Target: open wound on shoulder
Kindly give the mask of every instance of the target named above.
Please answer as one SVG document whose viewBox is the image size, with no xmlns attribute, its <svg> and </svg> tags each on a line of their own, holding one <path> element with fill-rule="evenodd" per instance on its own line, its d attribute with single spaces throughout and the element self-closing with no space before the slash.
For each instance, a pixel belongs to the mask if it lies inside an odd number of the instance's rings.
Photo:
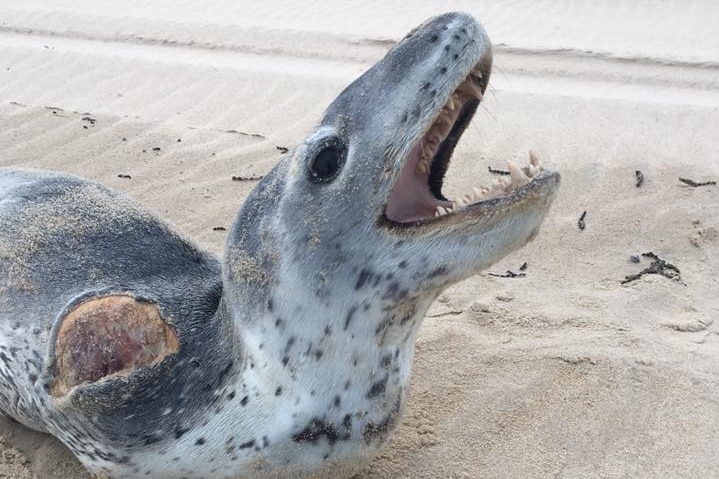
<svg viewBox="0 0 719 479">
<path fill-rule="evenodd" d="M 124 295 L 114 295 L 91 299 L 80 304 L 64 318 L 58 332 L 55 347 L 55 367 L 56 375 L 52 391 L 54 397 L 63 397 L 75 386 L 114 375 L 127 376 L 136 368 L 159 363 L 168 355 L 178 352 L 180 347 L 175 331 L 164 321 L 155 305 Z"/>
</svg>

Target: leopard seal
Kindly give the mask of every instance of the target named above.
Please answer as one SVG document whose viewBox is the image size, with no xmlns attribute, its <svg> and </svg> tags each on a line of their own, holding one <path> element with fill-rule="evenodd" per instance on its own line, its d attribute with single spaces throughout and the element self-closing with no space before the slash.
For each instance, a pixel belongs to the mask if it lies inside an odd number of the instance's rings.
<svg viewBox="0 0 719 479">
<path fill-rule="evenodd" d="M 221 259 L 205 253 L 130 198 L 99 184 L 61 173 L 0 169 L 0 411 L 29 427 L 57 436 L 91 472 L 112 478 L 346 477 L 372 459 L 397 423 L 406 398 L 417 333 L 426 310 L 443 289 L 478 272 L 534 238 L 557 192 L 560 175 L 544 169 L 534 156 L 524 168 L 509 163 L 511 175 L 489 188 L 476 189 L 453 201 L 443 196 L 442 185 L 454 148 L 481 101 L 491 73 L 492 48 L 484 29 L 467 13 L 449 13 L 433 18 L 416 28 L 336 98 L 312 132 L 257 185 L 238 213 Z"/>
</svg>

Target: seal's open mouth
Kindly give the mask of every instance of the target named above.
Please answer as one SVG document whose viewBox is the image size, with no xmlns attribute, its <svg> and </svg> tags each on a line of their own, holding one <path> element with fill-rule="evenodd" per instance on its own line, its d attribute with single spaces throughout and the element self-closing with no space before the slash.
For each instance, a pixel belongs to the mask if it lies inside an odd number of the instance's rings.
<svg viewBox="0 0 719 479">
<path fill-rule="evenodd" d="M 474 115 L 483 95 L 488 79 L 488 72 L 484 73 L 478 64 L 460 83 L 444 105 L 435 115 L 434 121 L 429 124 L 404 162 L 388 200 L 385 211 L 386 219 L 395 224 L 407 224 L 443 221 L 445 217 L 471 211 L 474 207 L 493 199 L 516 195 L 525 187 L 538 180 L 543 169 L 536 156 L 530 153 L 530 163 L 521 168 L 508 160 L 509 175 L 498 177 L 490 187 L 476 187 L 459 198 L 447 199 L 442 192 L 443 180 L 456 144 Z"/>
</svg>

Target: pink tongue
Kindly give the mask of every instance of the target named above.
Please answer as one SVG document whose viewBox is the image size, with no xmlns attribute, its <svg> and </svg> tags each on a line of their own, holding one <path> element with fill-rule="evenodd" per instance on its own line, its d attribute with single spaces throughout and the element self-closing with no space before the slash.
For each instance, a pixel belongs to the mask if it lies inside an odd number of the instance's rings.
<svg viewBox="0 0 719 479">
<path fill-rule="evenodd" d="M 419 143 L 411 152 L 402 169 L 392 192 L 386 208 L 386 214 L 388 219 L 395 222 L 410 222 L 434 217 L 437 206 L 451 206 L 451 202 L 441 201 L 434 198 L 429 189 L 428 182 L 429 174 L 418 174 L 415 170 L 420 157 L 421 149 Z"/>
</svg>

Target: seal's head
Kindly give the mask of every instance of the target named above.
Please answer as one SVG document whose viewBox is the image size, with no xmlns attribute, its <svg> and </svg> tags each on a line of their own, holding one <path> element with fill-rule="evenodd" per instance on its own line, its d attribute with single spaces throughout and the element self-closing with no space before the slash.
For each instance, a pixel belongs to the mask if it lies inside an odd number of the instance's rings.
<svg viewBox="0 0 719 479">
<path fill-rule="evenodd" d="M 453 13 L 435 17 L 413 30 L 380 61 L 347 88 L 331 104 L 318 126 L 285 163 L 282 183 L 275 215 L 286 233 L 279 249 L 314 264 L 314 271 L 323 272 L 322 280 L 336 283 L 351 276 L 354 285 L 363 271 L 395 272 L 397 290 L 411 296 L 432 293 L 476 273 L 534 238 L 560 184 L 558 173 L 543 170 L 534 156 L 522 170 L 510 162 L 511 176 L 489 189 L 476 188 L 461 198 L 446 198 L 442 192 L 443 180 L 456 145 L 475 112 L 488 85 L 492 64 L 492 47 L 483 27 L 467 14 Z M 350 276 L 346 268 L 358 269 Z M 304 282 L 311 281 L 304 269 Z"/>
<path fill-rule="evenodd" d="M 492 48 L 483 28 L 468 14 L 454 13 L 435 17 L 417 28 L 387 53 L 385 57 L 344 90 L 330 106 L 313 132 L 258 185 L 246 202 L 228 238 L 223 274 L 223 301 L 241 339 L 243 354 L 256 369 L 241 379 L 250 388 L 250 375 L 256 375 L 257 396 L 265 398 L 254 415 L 273 415 L 254 436 L 267 435 L 271 450 L 263 457 L 275 464 L 301 464 L 305 471 L 324 469 L 337 478 L 337 464 L 356 466 L 371 457 L 396 422 L 406 395 L 418 326 L 431 303 L 442 289 L 476 273 L 533 239 L 557 191 L 560 175 L 542 169 L 535 157 L 523 170 L 511 164 L 511 177 L 490 190 L 472 192 L 467 198 L 447 199 L 441 189 L 455 146 L 476 111 L 490 78 Z"/>
</svg>

